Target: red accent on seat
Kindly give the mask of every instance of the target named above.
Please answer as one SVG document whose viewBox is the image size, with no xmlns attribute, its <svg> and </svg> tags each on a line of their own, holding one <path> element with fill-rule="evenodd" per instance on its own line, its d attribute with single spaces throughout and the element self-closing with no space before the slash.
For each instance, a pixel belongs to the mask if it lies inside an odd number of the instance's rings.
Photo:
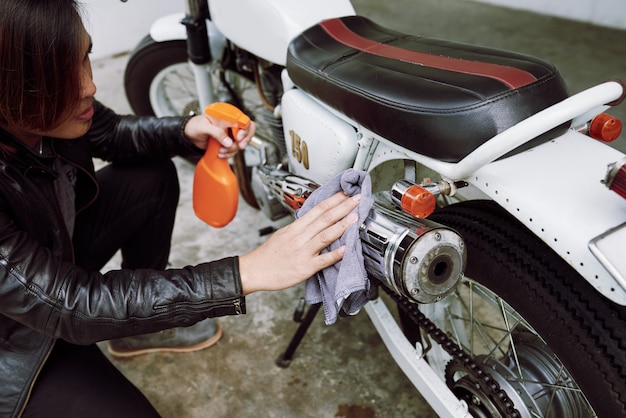
<svg viewBox="0 0 626 418">
<path fill-rule="evenodd" d="M 533 75 L 523 70 L 507 66 L 434 55 L 405 49 L 380 43 L 360 36 L 352 31 L 339 19 L 330 19 L 319 23 L 322 27 L 332 38 L 345 45 L 361 51 L 367 53 L 419 65 L 473 75 L 482 76 L 498 80 L 511 89 L 520 88 L 537 80 Z"/>
</svg>

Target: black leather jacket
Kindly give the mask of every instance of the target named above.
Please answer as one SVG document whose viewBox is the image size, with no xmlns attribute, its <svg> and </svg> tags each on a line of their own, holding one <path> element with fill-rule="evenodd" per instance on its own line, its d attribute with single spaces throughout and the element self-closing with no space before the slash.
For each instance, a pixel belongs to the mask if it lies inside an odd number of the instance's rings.
<svg viewBox="0 0 626 418">
<path fill-rule="evenodd" d="M 57 339 L 63 339 L 76 344 L 90 344 L 97 341 L 150 332 L 172 327 L 189 325 L 207 317 L 246 313 L 238 269 L 238 259 L 234 257 L 190 267 L 160 272 L 145 270 L 125 271 L 113 271 L 103 274 L 78 268 L 73 263 L 73 248 L 56 197 L 54 186 L 55 173 L 31 151 L 0 128 L 0 142 L 16 147 L 16 152 L 0 158 L 0 417 L 20 416 L 38 374 Z M 132 116 L 119 116 L 97 102 L 93 126 L 85 136 L 77 140 L 52 140 L 52 146 L 59 156 L 77 167 L 76 206 L 78 213 L 93 202 L 98 193 L 92 157 L 97 157 L 109 161 L 136 161 L 140 159 L 161 159 L 198 150 L 186 140 L 182 132 L 186 120 L 178 118 L 140 118 Z"/>
</svg>

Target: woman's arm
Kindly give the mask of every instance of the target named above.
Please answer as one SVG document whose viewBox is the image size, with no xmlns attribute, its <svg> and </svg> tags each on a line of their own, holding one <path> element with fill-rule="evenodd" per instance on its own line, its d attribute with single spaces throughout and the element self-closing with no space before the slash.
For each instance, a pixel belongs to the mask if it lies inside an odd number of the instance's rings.
<svg viewBox="0 0 626 418">
<path fill-rule="evenodd" d="M 104 274 L 86 271 L 70 263 L 62 261 L 26 233 L 17 228 L 9 216 L 0 212 L 0 313 L 53 338 L 62 338 L 77 344 L 87 344 L 101 340 L 151 332 L 173 327 L 190 325 L 206 317 L 245 313 L 244 295 L 257 291 L 286 289 L 304 281 L 320 270 L 339 261 L 343 255 L 342 249 L 320 254 L 321 250 L 340 237 L 350 225 L 356 221 L 356 216 L 348 214 L 358 205 L 358 197 L 348 197 L 339 192 L 318 205 L 301 218 L 280 229 L 262 245 L 244 256 L 227 258 L 184 268 L 159 271 L 145 269 L 133 270 L 115 270 Z"/>
<path fill-rule="evenodd" d="M 212 124 L 206 116 L 201 115 L 186 117 L 163 117 L 119 115 L 99 102 L 95 102 L 95 112 L 92 125 L 85 136 L 92 144 L 94 156 L 107 161 L 125 162 L 130 161 L 163 159 L 178 155 L 186 156 L 195 154 L 201 155 L 206 147 L 209 137 L 213 137 L 223 144 L 220 154 L 221 158 L 228 158 L 247 145 L 255 132 L 255 126 L 253 121 L 248 129 L 240 130 L 235 141 L 228 137 L 225 131 L 217 126 Z"/>
</svg>

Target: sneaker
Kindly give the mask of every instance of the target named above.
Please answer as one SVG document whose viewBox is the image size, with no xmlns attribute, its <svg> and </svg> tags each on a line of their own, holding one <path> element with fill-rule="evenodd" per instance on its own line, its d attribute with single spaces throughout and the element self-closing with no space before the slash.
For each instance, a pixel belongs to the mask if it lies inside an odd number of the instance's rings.
<svg viewBox="0 0 626 418">
<path fill-rule="evenodd" d="M 148 353 L 163 352 L 192 352 L 207 348 L 215 344 L 222 337 L 222 327 L 214 319 L 210 318 L 188 327 L 178 327 L 154 333 L 135 336 L 112 340 L 108 341 L 108 350 L 112 357 L 117 358 L 128 358 Z"/>
</svg>

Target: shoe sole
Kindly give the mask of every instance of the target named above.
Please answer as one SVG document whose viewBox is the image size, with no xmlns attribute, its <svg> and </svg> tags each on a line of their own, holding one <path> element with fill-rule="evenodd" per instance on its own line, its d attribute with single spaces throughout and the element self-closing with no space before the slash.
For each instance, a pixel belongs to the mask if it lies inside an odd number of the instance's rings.
<svg viewBox="0 0 626 418">
<path fill-rule="evenodd" d="M 152 347 L 141 349 L 124 351 L 116 350 L 109 344 L 107 344 L 108 352 L 113 358 L 120 359 L 125 359 L 151 353 L 168 352 L 180 353 L 200 351 L 200 350 L 211 347 L 221 339 L 223 331 L 221 325 L 217 323 L 217 331 L 212 337 L 198 344 L 186 346 L 166 347 Z"/>
</svg>

